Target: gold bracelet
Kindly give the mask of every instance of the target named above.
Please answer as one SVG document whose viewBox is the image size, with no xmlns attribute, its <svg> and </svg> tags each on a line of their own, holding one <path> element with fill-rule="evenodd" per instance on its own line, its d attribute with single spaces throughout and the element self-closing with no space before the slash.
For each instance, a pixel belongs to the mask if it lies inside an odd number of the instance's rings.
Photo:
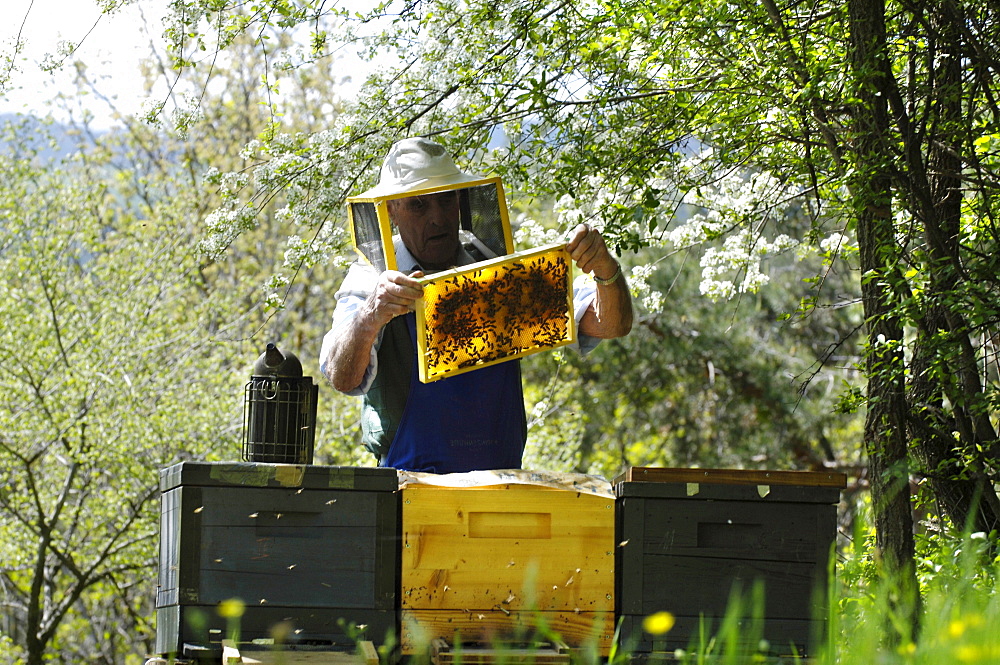
<svg viewBox="0 0 1000 665">
<path fill-rule="evenodd" d="M 592 275 L 594 280 L 598 285 L 609 285 L 613 283 L 619 279 L 622 275 L 622 268 L 620 264 L 616 262 L 617 268 L 616 272 L 610 278 L 604 279 L 597 276 L 596 273 Z"/>
</svg>

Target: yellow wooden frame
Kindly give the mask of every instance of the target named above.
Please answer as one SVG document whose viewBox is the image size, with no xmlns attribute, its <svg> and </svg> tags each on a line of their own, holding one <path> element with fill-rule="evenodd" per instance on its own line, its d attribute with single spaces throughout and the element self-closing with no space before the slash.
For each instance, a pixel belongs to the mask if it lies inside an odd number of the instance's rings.
<svg viewBox="0 0 1000 665">
<path fill-rule="evenodd" d="M 425 383 L 574 343 L 578 339 L 573 304 L 573 262 L 563 243 L 523 251 L 441 272 L 419 279 L 424 288 L 424 296 L 416 302 L 418 372 L 420 381 Z M 530 333 L 523 328 L 511 329 L 521 314 L 507 316 L 508 305 L 497 305 L 501 298 L 494 287 L 502 280 L 510 280 L 512 290 L 520 280 L 518 295 L 521 299 L 558 293 L 566 299 L 551 303 L 551 309 L 559 308 L 558 315 L 538 323 L 538 333 L 529 347 L 513 342 Z M 463 326 L 479 326 L 466 337 L 464 346 L 459 346 L 449 330 Z M 476 298 L 475 306 L 459 307 L 460 303 L 442 303 L 448 298 Z M 533 298 L 526 306 L 527 314 L 537 313 L 546 304 Z M 449 311 L 463 318 L 441 319 Z M 482 309 L 493 309 L 493 319 Z M 510 352 L 505 354 L 503 346 L 507 346 Z M 542 283 L 546 276 L 554 278 Z"/>
</svg>

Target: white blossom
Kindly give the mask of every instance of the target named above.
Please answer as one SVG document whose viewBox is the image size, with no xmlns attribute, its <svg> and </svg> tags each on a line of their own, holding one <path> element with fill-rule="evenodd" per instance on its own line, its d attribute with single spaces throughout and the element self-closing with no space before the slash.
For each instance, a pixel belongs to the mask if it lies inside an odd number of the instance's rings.
<svg viewBox="0 0 1000 665">
<path fill-rule="evenodd" d="M 705 295 L 714 300 L 727 300 L 733 297 L 736 293 L 735 287 L 731 281 L 721 281 L 709 279 L 703 279 L 700 285 L 700 292 Z"/>
<path fill-rule="evenodd" d="M 532 408 L 529 419 L 531 426 L 539 426 L 544 425 L 545 417 L 549 410 L 549 405 L 547 400 L 542 399 L 535 403 Z"/>
<path fill-rule="evenodd" d="M 517 247 L 526 248 L 538 247 L 559 242 L 561 235 L 557 229 L 547 229 L 535 220 L 527 218 L 522 215 L 517 218 L 514 234 L 514 242 Z"/>
<path fill-rule="evenodd" d="M 662 313 L 665 308 L 666 299 L 664 294 L 659 291 L 653 291 L 651 290 L 641 298 L 640 302 L 643 308 L 648 312 L 652 314 Z"/>
<path fill-rule="evenodd" d="M 248 161 L 254 158 L 256 154 L 262 147 L 262 142 L 258 139 L 252 139 L 239 152 L 241 158 Z"/>
<path fill-rule="evenodd" d="M 650 264 L 644 264 L 631 267 L 628 283 L 632 295 L 648 313 L 654 314 L 662 312 L 664 307 L 665 297 L 661 292 L 653 290 L 649 283 L 649 279 L 655 271 L 655 266 Z"/>
<path fill-rule="evenodd" d="M 842 252 L 852 248 L 849 237 L 840 233 L 834 233 L 820 241 L 820 247 L 823 252 L 828 253 Z"/>
</svg>

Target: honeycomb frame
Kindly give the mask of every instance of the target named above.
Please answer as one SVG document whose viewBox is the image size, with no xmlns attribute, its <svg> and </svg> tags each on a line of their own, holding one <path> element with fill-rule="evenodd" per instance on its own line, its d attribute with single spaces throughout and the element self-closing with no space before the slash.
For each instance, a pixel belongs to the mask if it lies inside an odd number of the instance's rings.
<svg viewBox="0 0 1000 665">
<path fill-rule="evenodd" d="M 425 383 L 574 343 L 577 335 L 573 306 L 573 264 L 564 244 L 552 244 L 441 272 L 420 279 L 425 296 L 416 303 L 418 372 L 420 381 Z"/>
</svg>

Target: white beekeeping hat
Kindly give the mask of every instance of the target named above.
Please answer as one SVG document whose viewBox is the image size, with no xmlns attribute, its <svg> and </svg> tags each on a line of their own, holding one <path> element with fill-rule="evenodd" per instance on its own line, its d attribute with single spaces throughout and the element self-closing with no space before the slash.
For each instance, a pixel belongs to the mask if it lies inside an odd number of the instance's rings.
<svg viewBox="0 0 1000 665">
<path fill-rule="evenodd" d="M 379 184 L 359 195 L 358 198 L 373 198 L 405 193 L 414 190 L 459 184 L 482 179 L 482 177 L 465 173 L 459 170 L 444 147 L 428 139 L 419 137 L 404 139 L 393 144 L 381 167 Z"/>
</svg>

